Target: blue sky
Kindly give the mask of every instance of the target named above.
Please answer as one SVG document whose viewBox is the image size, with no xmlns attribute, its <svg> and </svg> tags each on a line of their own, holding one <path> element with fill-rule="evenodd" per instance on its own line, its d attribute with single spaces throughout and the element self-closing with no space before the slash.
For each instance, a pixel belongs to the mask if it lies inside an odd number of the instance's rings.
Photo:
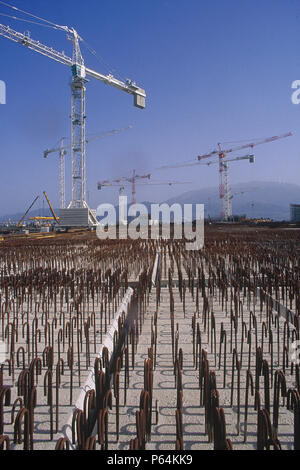
<svg viewBox="0 0 300 470">
<path fill-rule="evenodd" d="M 132 96 L 93 80 L 87 84 L 87 134 L 94 134 L 131 125 L 133 129 L 90 143 L 87 148 L 87 182 L 90 206 L 95 207 L 101 202 L 117 202 L 117 187 L 97 191 L 97 181 L 131 174 L 133 167 L 140 173 L 152 172 L 155 181 L 192 181 L 189 185 L 137 187 L 137 200 L 161 201 L 191 189 L 218 185 L 218 166 L 155 171 L 156 167 L 186 161 L 215 148 L 218 142 L 250 140 L 292 131 L 294 136 L 277 142 L 259 146 L 255 149 L 256 163 L 238 162 L 230 165 L 230 182 L 237 183 L 258 180 L 270 180 L 299 183 L 300 168 L 299 121 L 300 106 L 291 103 L 292 82 L 300 78 L 300 1 L 296 0 L 136 0 L 129 1 L 74 0 L 6 0 L 11 4 L 61 25 L 74 26 L 103 62 L 99 61 L 82 45 L 82 51 L 86 65 L 102 73 L 116 72 L 122 77 L 131 78 L 147 91 L 147 106 L 145 110 L 134 108 Z M 2 168 L 0 214 L 24 210 L 36 195 L 46 190 L 53 205 L 58 208 L 58 156 L 53 154 L 45 161 L 42 151 L 56 145 L 61 136 L 70 136 L 70 69 L 10 41 L 0 37 L 0 79 L 7 83 L 7 105 L 0 105 L 1 136 L 0 147 Z M 33 38 L 71 55 L 71 44 L 62 32 L 0 16 L 1 23 L 20 31 L 30 30 Z M 67 155 L 67 201 L 70 197 L 70 159 Z M 0 13 L 11 14 L 11 10 L 0 4 Z"/>
</svg>

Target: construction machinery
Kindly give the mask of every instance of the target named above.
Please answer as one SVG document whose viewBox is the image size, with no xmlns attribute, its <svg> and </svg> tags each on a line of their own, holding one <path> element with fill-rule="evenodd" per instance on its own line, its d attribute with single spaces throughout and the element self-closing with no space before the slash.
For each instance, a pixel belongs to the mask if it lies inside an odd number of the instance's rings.
<svg viewBox="0 0 300 470">
<path fill-rule="evenodd" d="M 136 170 L 133 170 L 133 174 L 132 177 L 122 177 L 118 179 L 114 180 L 105 180 L 101 182 L 100 183 L 99 181 L 97 186 L 99 191 L 103 186 L 111 185 L 114 185 L 114 183 L 130 183 L 132 186 L 132 204 L 136 204 L 136 180 L 143 179 L 150 179 L 152 175 L 151 174 L 139 175 L 136 174 Z"/>
<path fill-rule="evenodd" d="M 117 78 L 111 74 L 105 75 L 86 67 L 80 48 L 80 43 L 84 40 L 73 27 L 59 25 L 52 22 L 23 11 L 12 5 L 7 4 L 5 5 L 14 10 L 30 16 L 43 22 L 43 25 L 53 29 L 62 31 L 66 33 L 67 37 L 73 44 L 73 52 L 72 57 L 68 57 L 64 52 L 60 52 L 32 38 L 29 32 L 23 33 L 18 32 L 6 25 L 0 24 L 0 35 L 25 47 L 45 56 L 70 68 L 72 72 L 71 95 L 71 201 L 68 207 L 72 213 L 66 214 L 66 209 L 61 209 L 60 218 L 67 220 L 60 220 L 61 225 L 69 226 L 96 225 L 97 221 L 95 215 L 95 211 L 91 211 L 88 206 L 86 200 L 86 140 L 85 133 L 86 111 L 86 84 L 90 77 L 134 96 L 134 105 L 139 108 L 145 108 L 146 92 L 132 81 L 128 79 L 124 81 Z M 12 15 L 12 19 L 21 19 Z"/>
<path fill-rule="evenodd" d="M 43 193 L 49 206 L 51 212 L 54 219 L 56 223 L 59 223 L 59 218 L 57 217 L 55 212 L 53 208 L 45 191 Z"/>
<path fill-rule="evenodd" d="M 130 179 L 130 181 L 126 180 L 123 186 L 120 185 L 120 179 L 118 180 L 112 180 L 110 181 L 108 180 L 101 182 L 98 183 L 98 189 L 100 190 L 104 187 L 118 187 L 119 189 L 119 198 L 121 197 L 125 188 L 127 181 L 127 184 L 131 182 L 132 188 L 132 206 L 136 206 L 136 186 L 142 186 L 163 185 L 167 185 L 171 186 L 175 184 L 186 184 L 191 182 L 180 182 L 176 181 L 160 182 L 147 182 L 133 183 Z M 126 221 L 120 217 L 120 218 L 119 222 L 126 225 Z M 122 199 L 119 199 L 119 205 L 121 200 Z"/>
<path fill-rule="evenodd" d="M 251 192 L 259 188 L 251 188 L 253 189 L 244 190 L 242 191 L 228 192 L 229 202 L 228 207 L 229 205 L 229 209 L 228 213 L 229 213 L 227 220 L 231 220 L 229 219 L 231 218 L 233 213 L 232 212 L 232 200 L 235 196 L 240 195 L 242 195 L 248 192 Z"/>
<path fill-rule="evenodd" d="M 104 187 L 118 187 L 119 189 L 119 195 L 120 197 L 123 193 L 125 189 L 125 186 L 120 186 L 119 184 L 111 183 L 98 183 L 98 190 L 100 190 Z"/>
<path fill-rule="evenodd" d="M 60 146 L 55 148 L 44 150 L 44 158 L 47 158 L 50 154 L 59 152 L 59 181 L 60 205 L 60 209 L 65 209 L 66 205 L 65 172 L 65 157 L 67 153 L 67 150 L 72 148 L 72 145 L 64 146 L 64 142 L 65 138 L 60 138 Z M 109 135 L 113 135 L 128 129 L 132 128 L 132 126 L 129 126 L 122 128 L 95 135 L 85 140 L 85 144 L 95 140 Z"/>
<path fill-rule="evenodd" d="M 41 222 L 46 221 L 46 222 L 50 222 L 54 220 L 54 217 L 42 216 L 38 216 L 34 217 L 29 217 L 28 220 Z"/>
<path fill-rule="evenodd" d="M 34 205 L 39 198 L 40 196 L 39 194 L 30 205 L 18 223 L 17 226 L 20 227 L 22 226 L 23 222 L 25 219 L 27 215 L 30 210 Z"/>
<path fill-rule="evenodd" d="M 126 177 L 122 177 L 118 179 L 114 180 L 106 180 L 97 183 L 98 190 L 100 190 L 104 187 L 119 187 L 119 196 L 123 193 L 126 183 L 131 183 L 132 203 L 134 206 L 136 203 L 136 186 L 138 186 L 167 185 L 171 186 L 175 184 L 187 184 L 191 182 L 181 182 L 177 181 L 159 182 L 154 181 L 152 182 L 144 182 L 136 183 L 136 179 L 150 179 L 152 175 L 151 174 L 143 175 L 136 175 L 135 170 L 133 170 L 133 176 L 128 178 Z M 123 182 L 124 185 L 120 186 Z"/>
<path fill-rule="evenodd" d="M 249 189 L 245 190 L 230 192 L 229 198 L 230 210 L 231 216 L 227 219 L 229 220 L 233 217 L 232 214 L 232 200 L 235 196 L 242 195 L 248 192 L 251 192 L 257 189 L 260 189 L 257 187 L 256 187 Z M 211 196 L 207 198 L 208 204 L 208 209 L 209 207 L 211 202 L 212 201 L 210 200 L 214 198 Z M 210 215 L 208 214 L 209 219 L 210 219 Z M 219 162 L 214 162 L 217 163 Z"/>
<path fill-rule="evenodd" d="M 64 209 L 66 207 L 66 203 L 65 176 L 65 156 L 67 152 L 64 146 L 64 138 L 60 138 L 60 146 L 57 150 L 57 148 L 44 151 L 44 158 L 47 158 L 49 154 L 59 152 L 59 184 L 60 204 L 60 209 Z"/>
<path fill-rule="evenodd" d="M 247 160 L 251 163 L 254 163 L 255 157 L 252 153 L 247 155 L 241 156 L 234 158 L 225 160 L 221 162 L 222 167 L 222 171 L 226 173 L 225 183 L 226 191 L 226 220 L 229 220 L 232 215 L 232 198 L 230 192 L 228 173 L 228 163 L 236 161 Z M 218 164 L 218 161 L 211 161 L 207 162 L 200 162 L 188 163 L 180 165 L 164 166 L 157 169 L 165 169 L 185 167 L 190 167 L 202 165 L 206 165 L 209 166 L 213 164 Z"/>
<path fill-rule="evenodd" d="M 224 216 L 222 211 L 221 218 L 225 220 L 230 220 L 232 216 L 232 203 L 233 195 L 242 194 L 247 191 L 243 191 L 236 193 L 232 194 L 230 189 L 229 178 L 228 163 L 238 161 L 244 160 L 248 160 L 250 164 L 255 162 L 255 156 L 252 154 L 249 155 L 241 156 L 234 158 L 223 160 L 221 163 L 222 168 L 222 172 L 224 172 L 223 182 L 224 186 Z M 211 161 L 209 162 L 203 162 L 202 164 L 206 165 L 217 164 L 220 162 L 216 161 Z"/>
<path fill-rule="evenodd" d="M 59 222 L 59 218 L 56 214 L 45 191 L 43 193 L 47 202 L 52 215 L 52 217 L 38 216 L 34 217 L 30 217 L 29 220 L 34 221 L 50 221 L 54 220 L 57 224 Z M 21 227 L 27 215 L 32 208 L 40 197 L 40 195 L 37 195 L 26 211 L 16 226 Z"/>
<path fill-rule="evenodd" d="M 229 181 L 228 162 L 243 160 L 247 160 L 251 163 L 254 163 L 254 155 L 237 156 L 236 158 L 228 159 L 225 158 L 228 153 L 248 148 L 252 148 L 258 145 L 271 142 L 294 135 L 290 132 L 288 133 L 259 140 L 249 143 L 225 150 L 222 149 L 220 142 L 218 145 L 218 149 L 206 154 L 200 155 L 197 157 L 198 161 L 193 163 L 187 163 L 175 165 L 158 167 L 157 170 L 186 167 L 191 167 L 202 164 L 209 165 L 216 163 L 219 165 L 219 175 L 220 179 L 219 190 L 219 196 L 221 204 L 221 213 L 220 215 L 222 220 L 229 220 L 232 215 L 232 208 Z M 203 160 L 214 156 L 216 155 L 220 156 L 219 157 L 218 161 L 201 162 Z"/>
<path fill-rule="evenodd" d="M 229 178 L 228 169 L 228 164 L 225 158 L 227 154 L 233 152 L 248 148 L 252 148 L 255 146 L 275 141 L 287 137 L 292 136 L 291 132 L 278 136 L 274 136 L 249 143 L 225 150 L 222 149 L 220 143 L 218 143 L 218 150 L 215 150 L 207 154 L 201 155 L 198 156 L 198 161 L 218 155 L 219 157 L 218 164 L 219 162 L 219 196 L 221 204 L 221 219 L 225 220 L 229 220 L 232 215 L 232 208 L 230 194 Z"/>
</svg>

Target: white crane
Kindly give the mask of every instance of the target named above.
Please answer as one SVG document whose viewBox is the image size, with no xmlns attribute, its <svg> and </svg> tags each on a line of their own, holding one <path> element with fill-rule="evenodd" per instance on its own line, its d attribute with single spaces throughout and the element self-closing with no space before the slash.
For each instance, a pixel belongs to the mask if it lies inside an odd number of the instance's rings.
<svg viewBox="0 0 300 470">
<path fill-rule="evenodd" d="M 60 205 L 60 209 L 64 209 L 66 206 L 65 185 L 65 156 L 67 152 L 64 146 L 64 138 L 60 138 L 60 147 L 44 151 L 44 158 L 47 158 L 49 154 L 59 152 L 59 179 Z"/>
<path fill-rule="evenodd" d="M 228 220 L 232 216 L 232 212 L 229 183 L 228 179 L 228 162 L 233 161 L 249 159 L 250 164 L 254 162 L 247 156 L 224 160 L 228 153 L 237 151 L 248 148 L 253 148 L 255 146 L 276 141 L 294 135 L 290 132 L 281 135 L 269 137 L 264 139 L 257 140 L 254 142 L 248 143 L 224 150 L 221 147 L 220 142 L 218 145 L 218 150 L 214 150 L 211 152 L 197 156 L 199 165 L 199 161 L 212 157 L 217 156 L 219 157 L 218 162 L 212 161 L 214 162 L 201 163 L 208 165 L 215 163 L 219 163 L 219 176 L 220 180 L 219 187 L 219 196 L 221 204 L 221 219 Z M 170 166 L 164 166 L 157 169 L 175 168 L 193 166 L 198 163 L 187 163 L 183 164 Z"/>
<path fill-rule="evenodd" d="M 64 52 L 60 52 L 34 39 L 32 39 L 28 31 L 24 34 L 14 30 L 8 26 L 0 24 L 0 35 L 6 38 L 60 63 L 70 68 L 72 72 L 71 93 L 71 143 L 72 147 L 71 166 L 71 188 L 72 193 L 69 208 L 88 208 L 86 201 L 86 153 L 85 122 L 86 118 L 85 103 L 85 97 L 87 77 L 93 78 L 134 96 L 134 105 L 140 108 L 145 108 L 146 93 L 143 89 L 136 85 L 136 83 L 128 79 L 124 81 L 118 79 L 111 74 L 105 75 L 86 67 L 80 49 L 80 43 L 83 39 L 73 27 L 58 25 L 50 21 L 38 18 L 54 29 L 64 31 L 67 35 L 67 39 L 73 42 L 73 51 L 72 58 L 67 56 Z M 18 9 L 17 7 L 1 2 L 16 11 L 20 11 L 35 18 L 36 16 Z"/>
<path fill-rule="evenodd" d="M 225 191 L 224 204 L 226 208 L 226 219 L 232 218 L 232 198 L 230 192 L 229 180 L 228 175 L 228 162 L 247 160 L 251 163 L 254 163 L 256 157 L 252 154 L 247 154 L 247 155 L 235 157 L 230 159 L 222 160 L 221 165 L 222 165 L 222 169 L 224 173 L 224 181 Z M 202 165 L 206 165 L 208 166 L 214 164 L 219 164 L 219 161 L 215 160 L 214 161 L 202 162 L 198 162 L 182 164 L 169 166 L 163 166 L 156 169 L 165 169 L 186 167 L 190 167 Z"/>
<path fill-rule="evenodd" d="M 64 209 L 66 206 L 66 201 L 65 192 L 66 194 L 65 185 L 65 156 L 67 153 L 67 149 L 73 148 L 71 145 L 64 147 L 64 138 L 60 138 L 60 146 L 56 148 L 48 149 L 44 151 L 44 158 L 47 158 L 49 154 L 59 152 L 59 177 L 60 199 L 60 209 Z M 99 134 L 85 140 L 85 142 L 88 143 L 94 140 L 99 139 L 105 136 L 116 134 L 125 130 L 132 128 L 132 126 L 128 126 L 123 128 L 118 129 Z"/>
<path fill-rule="evenodd" d="M 231 193 L 229 181 L 228 163 L 236 161 L 247 160 L 251 163 L 254 163 L 256 157 L 252 154 L 249 155 L 241 156 L 229 159 L 223 160 L 221 162 L 217 161 L 202 162 L 201 164 L 206 165 L 217 164 L 221 165 L 223 174 L 224 196 L 223 195 L 224 219 L 229 220 L 232 216 L 232 202 L 233 196 Z"/>
</svg>

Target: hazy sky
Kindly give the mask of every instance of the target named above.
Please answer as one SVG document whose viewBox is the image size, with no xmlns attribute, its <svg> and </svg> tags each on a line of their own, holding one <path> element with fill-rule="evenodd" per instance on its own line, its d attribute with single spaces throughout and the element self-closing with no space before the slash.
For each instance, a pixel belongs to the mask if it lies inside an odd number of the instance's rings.
<svg viewBox="0 0 300 470">
<path fill-rule="evenodd" d="M 82 51 L 86 65 L 103 73 L 114 73 L 124 78 L 130 77 L 147 92 L 147 108 L 143 110 L 133 107 L 133 97 L 93 79 L 87 85 L 87 134 L 95 134 L 131 125 L 133 129 L 87 144 L 87 183 L 90 206 L 95 208 L 101 202 L 117 202 L 117 187 L 98 191 L 96 181 L 130 175 L 134 167 L 140 173 L 153 172 L 153 181 L 192 181 L 189 185 L 171 186 L 137 187 L 137 200 L 163 200 L 189 190 L 218 184 L 218 166 L 154 171 L 156 167 L 186 161 L 215 148 L 218 142 L 250 140 L 292 131 L 294 136 L 255 148 L 256 163 L 237 162 L 230 165 L 230 182 L 235 183 L 257 180 L 276 180 L 298 184 L 300 179 L 299 105 L 291 104 L 292 82 L 300 78 L 300 0 L 136 0 L 126 1 L 78 0 L 14 0 L 11 4 L 61 25 L 73 26 L 96 52 L 100 61 L 82 44 Z M 53 205 L 59 207 L 58 155 L 53 154 L 45 161 L 43 151 L 56 145 L 62 136 L 70 137 L 70 69 L 4 38 L 0 37 L 0 79 L 7 83 L 7 105 L 0 105 L 1 135 L 0 147 L 2 168 L 0 214 L 24 210 L 38 193 L 46 190 Z M 0 16 L 0 22 L 22 32 L 30 30 L 33 38 L 71 55 L 71 44 L 62 32 Z M 70 154 L 67 158 L 67 200 L 70 200 Z M 0 4 L 0 13 L 13 14 L 12 10 Z"/>
</svg>

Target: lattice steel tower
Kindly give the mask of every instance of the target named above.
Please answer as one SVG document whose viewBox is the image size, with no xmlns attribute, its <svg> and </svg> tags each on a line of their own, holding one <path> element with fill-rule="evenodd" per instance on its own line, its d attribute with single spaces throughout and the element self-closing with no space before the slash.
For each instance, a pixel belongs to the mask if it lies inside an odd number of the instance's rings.
<svg viewBox="0 0 300 470">
<path fill-rule="evenodd" d="M 32 39 L 29 32 L 23 34 L 7 26 L 0 24 L 0 35 L 58 62 L 70 67 L 72 71 L 71 94 L 71 177 L 71 200 L 68 209 L 88 208 L 86 201 L 86 154 L 85 121 L 86 117 L 85 112 L 85 85 L 88 81 L 86 77 L 93 78 L 134 96 L 134 105 L 139 108 L 145 108 L 146 92 L 131 80 L 122 81 L 110 74 L 104 75 L 92 69 L 85 67 L 79 44 L 82 39 L 74 28 L 70 28 L 67 26 L 58 25 L 49 21 L 40 18 L 41 21 L 45 21 L 48 27 L 66 32 L 68 38 L 73 44 L 73 51 L 72 58 L 68 57 L 64 52 L 60 52 L 36 40 Z M 15 7 L 7 5 L 17 11 L 22 11 Z M 29 13 L 25 13 L 31 16 L 35 16 Z M 94 216 L 93 222 L 97 222 Z"/>
</svg>

